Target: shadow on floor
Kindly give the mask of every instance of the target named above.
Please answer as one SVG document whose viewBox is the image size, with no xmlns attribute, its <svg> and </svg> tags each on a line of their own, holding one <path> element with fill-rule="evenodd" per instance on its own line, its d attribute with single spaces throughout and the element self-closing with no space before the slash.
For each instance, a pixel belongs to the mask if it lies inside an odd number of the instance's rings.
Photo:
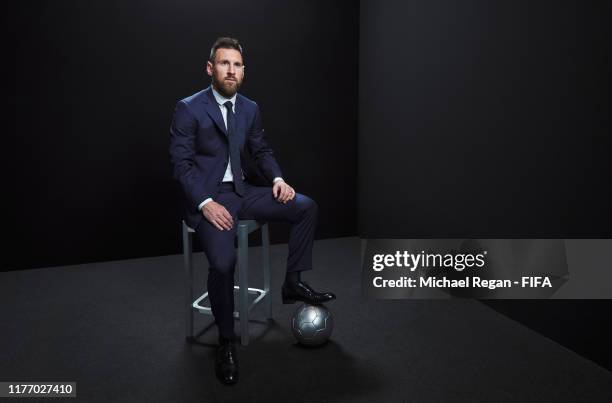
<svg viewBox="0 0 612 403">
<path fill-rule="evenodd" d="M 195 342 L 185 349 L 185 358 L 192 374 L 200 374 L 201 389 L 216 398 L 243 399 L 250 401 L 329 401 L 346 400 L 371 394 L 375 396 L 384 385 L 374 365 L 347 354 L 341 346 L 331 340 L 322 346 L 314 348 L 305 348 L 296 343 L 293 336 L 271 319 L 264 332 L 253 338 L 248 346 L 238 346 L 238 354 L 240 366 L 240 382 L 233 386 L 226 386 L 219 383 L 214 374 L 215 344 Z"/>
</svg>

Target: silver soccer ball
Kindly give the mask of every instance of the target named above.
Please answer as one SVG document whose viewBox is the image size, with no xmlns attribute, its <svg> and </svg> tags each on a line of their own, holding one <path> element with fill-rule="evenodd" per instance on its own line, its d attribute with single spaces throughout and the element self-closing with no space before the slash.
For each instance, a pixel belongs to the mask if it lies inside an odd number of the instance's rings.
<svg viewBox="0 0 612 403">
<path fill-rule="evenodd" d="M 331 335 L 333 328 L 333 317 L 329 309 L 322 305 L 314 305 L 302 304 L 295 312 L 292 319 L 291 327 L 293 334 L 300 344 L 308 346 L 317 346 L 326 342 Z"/>
</svg>

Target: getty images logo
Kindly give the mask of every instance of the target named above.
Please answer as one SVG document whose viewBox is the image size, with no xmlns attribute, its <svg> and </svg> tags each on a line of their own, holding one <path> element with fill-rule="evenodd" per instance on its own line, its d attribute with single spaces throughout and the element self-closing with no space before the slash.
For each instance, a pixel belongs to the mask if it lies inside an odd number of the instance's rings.
<svg viewBox="0 0 612 403">
<path fill-rule="evenodd" d="M 471 253 L 457 253 L 453 254 L 449 253 L 445 254 L 437 253 L 426 253 L 424 250 L 419 253 L 411 253 L 407 251 L 397 251 L 393 254 L 377 254 L 373 255 L 373 260 L 372 269 L 378 272 L 388 268 L 394 267 L 408 269 L 412 272 L 419 268 L 452 268 L 457 271 L 462 271 L 466 268 L 482 268 L 485 264 L 485 258 L 487 251 L 475 254 Z"/>
</svg>

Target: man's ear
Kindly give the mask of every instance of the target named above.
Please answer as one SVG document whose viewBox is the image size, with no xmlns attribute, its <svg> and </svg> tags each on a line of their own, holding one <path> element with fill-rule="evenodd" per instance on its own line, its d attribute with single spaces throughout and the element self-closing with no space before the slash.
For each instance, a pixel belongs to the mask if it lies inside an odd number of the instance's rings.
<svg viewBox="0 0 612 403">
<path fill-rule="evenodd" d="M 211 62 L 209 61 L 207 61 L 206 66 L 206 71 L 208 75 L 212 77 L 213 73 L 213 66 Z"/>
</svg>

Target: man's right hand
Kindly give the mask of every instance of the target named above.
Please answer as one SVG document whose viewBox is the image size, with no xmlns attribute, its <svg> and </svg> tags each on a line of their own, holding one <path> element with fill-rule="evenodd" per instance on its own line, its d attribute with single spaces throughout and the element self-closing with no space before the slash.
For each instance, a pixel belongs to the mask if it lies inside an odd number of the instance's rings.
<svg viewBox="0 0 612 403">
<path fill-rule="evenodd" d="M 230 230 L 233 225 L 233 220 L 230 214 L 224 206 L 214 201 L 210 201 L 203 206 L 201 210 L 205 218 L 211 223 L 219 230 Z"/>
</svg>

